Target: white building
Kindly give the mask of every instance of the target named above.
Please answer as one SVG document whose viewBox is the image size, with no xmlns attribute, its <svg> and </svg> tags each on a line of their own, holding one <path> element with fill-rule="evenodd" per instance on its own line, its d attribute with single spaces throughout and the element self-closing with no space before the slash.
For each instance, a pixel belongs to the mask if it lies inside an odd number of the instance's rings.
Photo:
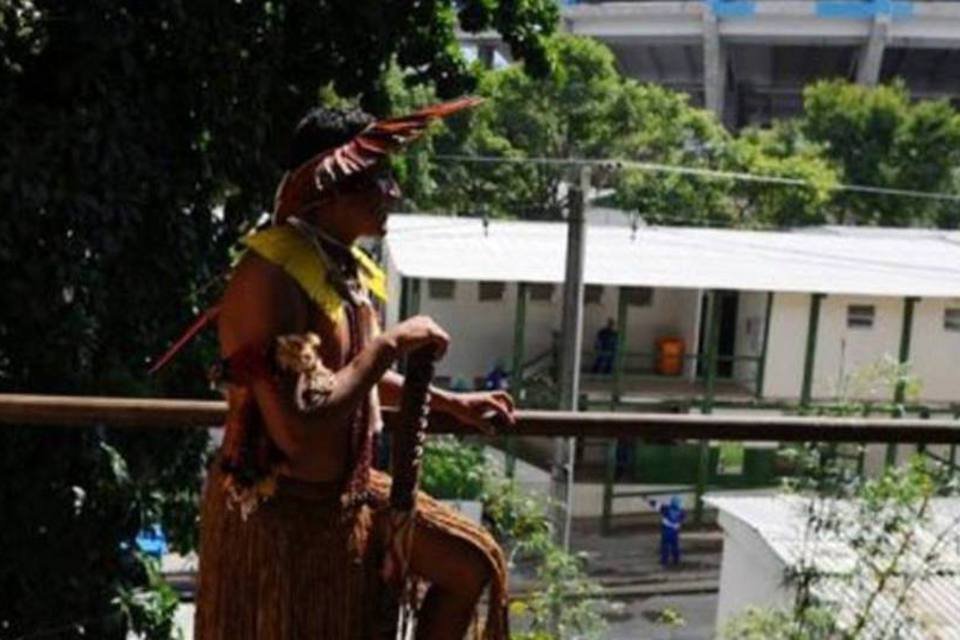
<svg viewBox="0 0 960 640">
<path fill-rule="evenodd" d="M 839 624 L 848 626 L 878 586 L 861 564 L 863 559 L 845 540 L 824 531 L 813 531 L 805 511 L 806 501 L 798 496 L 708 496 L 704 500 L 718 509 L 718 522 L 723 530 L 723 549 L 717 615 L 717 631 L 721 630 L 734 618 L 753 608 L 791 610 L 795 599 L 797 587 L 786 576 L 802 562 L 819 577 L 811 585 L 813 595 L 824 604 L 837 606 Z M 874 601 L 866 629 L 858 638 L 894 637 L 912 640 L 960 639 L 960 539 L 956 526 L 960 510 L 960 500 L 953 498 L 933 499 L 929 521 L 917 526 L 910 550 L 902 560 L 901 569 Z M 920 624 L 891 635 L 890 628 L 902 622 L 904 615 L 918 620 Z M 904 579 L 916 579 L 902 606 L 896 604 Z M 918 578 L 924 566 L 938 575 Z M 836 509 L 850 508 L 850 503 L 836 503 Z"/>
<path fill-rule="evenodd" d="M 590 368 L 594 335 L 612 317 L 626 322 L 624 376 L 627 393 L 695 393 L 698 361 L 702 370 L 707 318 L 705 302 L 713 295 L 719 326 L 719 375 L 726 378 L 717 393 L 787 400 L 814 399 L 860 396 L 891 400 L 890 386 L 844 388 L 844 381 L 885 357 L 906 360 L 922 385 L 918 401 L 933 403 L 960 402 L 956 366 L 960 358 L 960 235 L 944 231 L 820 229 L 802 232 L 761 232 L 668 227 L 631 229 L 617 226 L 588 226 L 585 263 L 584 364 Z M 500 360 L 510 369 L 514 361 L 525 362 L 549 350 L 560 325 L 566 239 L 565 224 L 471 219 L 418 215 L 393 215 L 384 247 L 391 301 L 387 309 L 387 325 L 414 311 L 432 316 L 455 335 L 454 343 L 438 369 L 439 376 L 473 382 Z M 682 338 L 688 355 L 681 378 L 652 377 L 657 339 L 664 337 Z"/>
</svg>

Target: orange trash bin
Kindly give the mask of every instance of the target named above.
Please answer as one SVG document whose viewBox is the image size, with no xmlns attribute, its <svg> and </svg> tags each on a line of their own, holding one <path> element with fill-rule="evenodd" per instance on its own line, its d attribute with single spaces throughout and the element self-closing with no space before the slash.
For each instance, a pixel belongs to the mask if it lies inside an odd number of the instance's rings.
<svg viewBox="0 0 960 640">
<path fill-rule="evenodd" d="M 656 372 L 661 375 L 672 376 L 682 375 L 685 351 L 685 345 L 683 339 L 675 336 L 659 337 L 656 342 L 657 349 Z"/>
</svg>

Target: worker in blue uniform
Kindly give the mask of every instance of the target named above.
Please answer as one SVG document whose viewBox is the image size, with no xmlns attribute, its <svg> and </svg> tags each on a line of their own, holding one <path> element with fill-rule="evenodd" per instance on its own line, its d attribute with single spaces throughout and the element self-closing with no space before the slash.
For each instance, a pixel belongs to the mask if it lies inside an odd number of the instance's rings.
<svg viewBox="0 0 960 640">
<path fill-rule="evenodd" d="M 682 499 L 678 496 L 673 496 L 668 503 L 650 499 L 649 504 L 659 512 L 661 520 L 660 562 L 663 567 L 667 567 L 669 559 L 675 565 L 679 564 L 680 556 L 680 529 L 686 517 L 686 512 L 682 506 Z"/>
<path fill-rule="evenodd" d="M 615 322 L 611 317 L 606 326 L 599 330 L 596 336 L 594 347 L 596 355 L 591 371 L 593 374 L 611 374 L 613 370 L 619 340 Z"/>
</svg>

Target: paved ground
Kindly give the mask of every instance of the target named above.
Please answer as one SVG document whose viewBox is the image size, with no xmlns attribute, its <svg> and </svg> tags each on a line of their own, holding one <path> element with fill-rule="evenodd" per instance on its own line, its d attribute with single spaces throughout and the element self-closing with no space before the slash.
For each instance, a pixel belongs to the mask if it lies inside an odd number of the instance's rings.
<svg viewBox="0 0 960 640">
<path fill-rule="evenodd" d="M 639 640 L 643 639 L 662 640 L 708 640 L 714 637 L 713 629 L 717 602 L 716 593 L 710 594 L 662 596 L 653 597 L 641 602 L 635 603 L 627 609 L 628 617 L 624 620 L 611 619 L 609 627 L 605 635 L 605 640 Z M 678 610 L 684 621 L 683 627 L 669 628 L 649 622 L 658 618 L 659 612 L 668 607 Z"/>
<path fill-rule="evenodd" d="M 610 640 L 643 640 L 648 639 L 695 640 L 713 639 L 722 541 L 721 532 L 715 528 L 684 532 L 683 542 L 684 554 L 680 567 L 664 569 L 659 566 L 659 520 L 642 498 L 617 501 L 613 529 L 610 536 L 601 536 L 599 515 L 602 502 L 602 484 L 578 481 L 575 490 L 575 521 L 571 539 L 572 548 L 587 555 L 587 572 L 603 584 L 613 606 L 607 617 L 610 625 L 606 637 Z M 544 471 L 518 460 L 516 480 L 527 490 L 545 495 L 549 492 L 549 479 Z M 653 622 L 666 607 L 678 609 L 686 624 L 673 632 Z M 495 464 L 503 464 L 499 451 L 487 449 Z M 642 491 L 649 487 L 638 485 L 621 485 L 617 489 Z M 692 504 L 692 496 L 682 494 L 687 505 Z"/>
<path fill-rule="evenodd" d="M 614 608 L 607 617 L 610 626 L 605 637 L 611 640 L 670 639 L 677 640 L 705 640 L 713 637 L 722 539 L 720 532 L 714 528 L 685 532 L 683 539 L 683 555 L 679 566 L 665 569 L 659 565 L 659 534 L 657 520 L 648 516 L 619 517 L 610 536 L 600 536 L 598 519 L 580 519 L 574 524 L 572 547 L 587 554 L 588 573 L 603 585 Z M 655 623 L 661 611 L 669 607 L 679 611 L 685 622 L 684 627 L 672 631 Z"/>
</svg>

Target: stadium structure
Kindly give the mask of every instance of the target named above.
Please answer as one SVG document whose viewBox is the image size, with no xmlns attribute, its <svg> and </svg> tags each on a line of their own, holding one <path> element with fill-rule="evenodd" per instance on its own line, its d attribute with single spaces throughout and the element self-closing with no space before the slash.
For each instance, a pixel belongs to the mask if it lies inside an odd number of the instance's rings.
<svg viewBox="0 0 960 640">
<path fill-rule="evenodd" d="M 870 86 L 901 78 L 916 98 L 944 97 L 960 103 L 960 1 L 822 0 L 660 0 L 621 2 L 567 2 L 562 9 L 563 28 L 570 33 L 593 36 L 613 49 L 623 73 L 638 80 L 656 83 L 689 93 L 692 103 L 715 111 L 727 126 L 734 129 L 796 114 L 802 107 L 802 87 L 818 79 L 843 78 Z M 489 33 L 464 38 L 477 47 L 481 57 L 492 59 L 498 53 L 506 57 L 506 47 Z"/>
</svg>

